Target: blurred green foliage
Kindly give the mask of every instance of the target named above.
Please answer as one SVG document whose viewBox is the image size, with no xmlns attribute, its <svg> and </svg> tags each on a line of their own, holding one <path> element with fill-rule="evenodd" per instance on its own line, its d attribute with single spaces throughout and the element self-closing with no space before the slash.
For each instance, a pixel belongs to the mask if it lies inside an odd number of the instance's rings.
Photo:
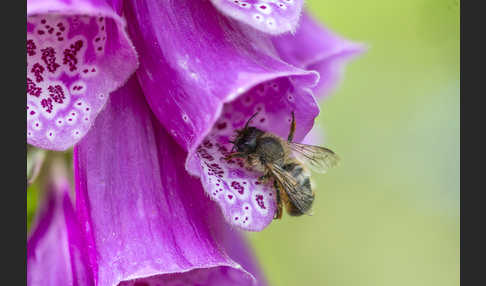
<svg viewBox="0 0 486 286">
<path fill-rule="evenodd" d="M 32 225 L 33 220 L 38 204 L 38 197 L 39 195 L 38 184 L 34 183 L 28 187 L 26 196 L 27 202 L 27 220 L 26 224 L 27 230 L 30 230 L 30 226 Z"/>
<path fill-rule="evenodd" d="M 438 286 L 459 285 L 459 228 L 460 171 L 459 134 L 459 0 L 418 0 L 398 1 L 376 0 L 343 0 L 337 1 L 307 0 L 307 9 L 328 27 L 347 38 L 370 45 L 368 52 L 349 65 L 340 86 L 321 105 L 321 114 L 317 120 L 326 136 L 326 145 L 337 152 L 342 159 L 340 166 L 324 175 L 313 176 L 317 185 L 313 216 L 295 218 L 286 216 L 279 222 L 274 222 L 262 232 L 248 235 L 271 285 L 388 286 Z"/>
</svg>

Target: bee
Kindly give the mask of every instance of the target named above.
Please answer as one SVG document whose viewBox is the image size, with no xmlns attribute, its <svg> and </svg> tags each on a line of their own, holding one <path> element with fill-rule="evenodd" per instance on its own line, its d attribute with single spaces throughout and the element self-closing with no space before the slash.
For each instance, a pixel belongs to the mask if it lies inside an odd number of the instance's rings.
<svg viewBox="0 0 486 286">
<path fill-rule="evenodd" d="M 337 165 L 339 158 L 332 150 L 322 147 L 292 142 L 296 126 L 294 112 L 292 112 L 292 119 L 287 140 L 273 134 L 249 125 L 250 121 L 259 113 L 257 112 L 248 119 L 243 129 L 236 130 L 236 138 L 229 142 L 233 143 L 233 148 L 227 159 L 236 157 L 243 158 L 252 169 L 264 174 L 258 179 L 263 182 L 273 179 L 273 185 L 276 190 L 277 210 L 274 219 L 280 219 L 282 216 L 282 203 L 290 216 L 299 216 L 310 213 L 315 196 L 311 186 L 310 175 L 306 167 L 318 173 L 325 173 L 328 169 Z"/>
</svg>

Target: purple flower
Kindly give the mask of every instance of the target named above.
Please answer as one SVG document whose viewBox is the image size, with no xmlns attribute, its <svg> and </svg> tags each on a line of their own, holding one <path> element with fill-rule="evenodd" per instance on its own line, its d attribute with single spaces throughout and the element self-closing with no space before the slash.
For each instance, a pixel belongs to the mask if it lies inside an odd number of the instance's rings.
<svg viewBox="0 0 486 286">
<path fill-rule="evenodd" d="M 136 52 L 125 31 L 126 21 L 117 14 L 110 5 L 103 1 L 70 1 L 69 5 L 65 1 L 45 0 L 29 0 L 27 7 L 27 122 L 27 143 L 44 149 L 65 150 L 80 140 L 92 125 L 97 115 L 105 105 L 110 93 L 122 85 L 134 71 L 137 66 Z"/>
<path fill-rule="evenodd" d="M 91 209 L 104 210 L 102 216 L 85 221 L 83 217 L 85 209 L 75 214 L 69 195 L 69 186 L 65 179 L 50 186 L 28 241 L 27 248 L 27 273 L 28 285 L 119 285 L 203 285 L 250 285 L 258 279 L 260 285 L 266 284 L 246 244 L 237 231 L 231 229 L 225 224 L 215 205 L 210 202 L 201 205 L 205 208 L 191 208 L 185 195 L 194 195 L 203 201 L 207 200 L 198 184 L 194 184 L 195 188 L 187 189 L 189 194 L 178 194 L 170 190 L 169 184 L 164 187 L 177 196 L 168 201 L 157 201 L 152 203 L 148 200 L 159 199 L 152 196 L 162 196 L 165 192 L 155 192 L 157 186 L 149 187 L 151 192 L 137 193 L 129 191 L 123 193 L 125 180 L 118 180 L 122 194 L 120 199 L 115 192 L 109 192 L 101 187 L 92 190 L 105 196 L 104 206 L 89 205 Z M 131 80 L 133 84 L 114 94 L 106 112 L 100 115 L 104 124 L 119 125 L 118 130 L 122 130 L 123 123 L 128 123 L 130 132 L 140 132 L 144 127 L 155 133 L 150 122 L 150 113 L 137 90 L 136 81 Z M 112 114 L 129 105 L 144 119 L 134 120 L 128 116 L 119 122 Z M 132 202 L 125 199 L 129 196 L 136 200 L 147 202 L 151 207 L 144 209 L 129 206 L 128 210 L 117 209 L 115 213 L 108 207 L 116 205 L 122 207 Z M 87 207 L 85 194 L 92 189 L 79 187 L 81 193 L 77 193 L 77 204 Z M 186 176 L 182 164 L 170 164 L 178 167 L 171 167 L 173 178 L 184 179 L 176 176 Z M 77 159 L 85 159 L 92 163 L 90 156 L 83 157 L 84 150 L 81 146 L 77 154 Z M 145 180 L 139 178 L 135 183 L 145 184 Z M 119 222 L 128 216 L 133 216 L 126 222 Z M 111 165 L 116 168 L 117 160 Z M 108 223 L 104 227 L 98 223 Z M 137 125 L 143 122 L 149 125 Z M 81 177 L 85 174 L 75 173 Z M 117 204 L 114 200 L 118 200 L 121 204 Z M 96 166 L 89 166 L 96 170 Z M 164 156 L 165 160 L 171 159 Z M 195 179 L 188 177 L 190 181 Z M 176 220 L 170 223 L 170 219 Z"/>
<path fill-rule="evenodd" d="M 80 226 L 77 220 L 69 194 L 69 183 L 65 179 L 55 183 L 51 183 L 48 189 L 42 205 L 37 212 L 36 220 L 27 242 L 27 285 L 74 285 L 85 286 L 93 285 L 92 273 L 89 269 L 87 261 L 85 256 L 86 248 Z"/>
<path fill-rule="evenodd" d="M 284 137 L 289 131 L 291 111 L 295 113 L 297 124 L 295 140 L 300 142 L 311 129 L 319 111 L 314 92 L 324 95 L 334 86 L 346 62 L 364 49 L 321 28 L 307 14 L 300 18 L 303 0 L 278 1 L 180 0 L 109 1 L 79 0 L 66 4 L 62 1 L 40 1 L 28 0 L 27 59 L 27 127 L 28 143 L 45 149 L 64 150 L 76 144 L 74 151 L 76 191 L 76 210 L 85 245 L 86 264 L 96 285 L 151 285 L 177 283 L 209 285 L 246 285 L 255 282 L 264 283 L 236 230 L 229 229 L 227 223 L 241 230 L 260 231 L 271 222 L 275 211 L 274 188 L 258 183 L 259 173 L 244 167 L 241 161 L 223 159 L 230 150 L 234 129 L 242 127 L 250 116 L 259 111 L 251 124 Z"/>
<path fill-rule="evenodd" d="M 258 272 L 239 238 L 228 240 L 223 238 L 227 235 L 239 236 L 224 224 L 219 209 L 204 193 L 198 179 L 190 176 L 184 169 L 184 152 L 167 133 L 150 112 L 136 79 L 132 77 L 127 84 L 112 94 L 108 104 L 98 118 L 95 126 L 75 148 L 74 158 L 77 206 L 82 224 L 85 228 L 88 244 L 88 255 L 98 285 L 116 285 L 123 281 L 153 277 L 147 280 L 153 283 L 171 280 L 184 281 L 188 286 L 197 281 L 201 285 L 251 285 L 253 277 L 247 271 L 258 277 Z"/>
<path fill-rule="evenodd" d="M 186 158 L 186 170 L 191 174 L 201 178 L 206 193 L 220 205 L 227 221 L 243 230 L 260 231 L 272 221 L 275 210 L 275 197 L 272 186 L 262 185 L 256 180 L 262 174 L 243 168 L 243 162 L 223 160 L 232 147 L 229 141 L 237 128 L 241 128 L 252 114 L 259 112 L 252 124 L 281 136 L 288 135 L 291 118 L 291 111 L 295 112 L 297 124 L 295 140 L 302 140 L 312 126 L 319 109 L 311 89 L 319 83 L 319 72 L 299 68 L 284 61 L 282 57 L 293 59 L 296 65 L 305 67 L 315 65 L 321 70 L 329 71 L 324 77 L 336 79 L 340 71 L 338 67 L 343 61 L 339 54 L 348 59 L 350 54 L 360 52 L 362 47 L 341 39 L 322 29 L 320 33 L 324 38 L 317 42 L 321 49 L 306 47 L 304 52 L 284 47 L 300 45 L 293 37 L 316 37 L 317 26 L 307 17 L 294 36 L 272 37 L 222 15 L 207 1 L 192 2 L 180 1 L 171 5 L 162 5 L 153 1 L 133 1 L 126 9 L 129 33 L 139 53 L 140 66 L 136 74 L 148 103 L 159 121 L 188 154 Z"/>
<path fill-rule="evenodd" d="M 349 61 L 363 52 L 367 47 L 363 44 L 358 44 L 345 39 L 337 35 L 317 22 L 309 15 L 309 14 L 304 13 L 299 24 L 298 32 L 295 34 L 286 34 L 273 39 L 274 45 L 282 59 L 291 64 L 307 70 L 314 70 L 319 72 L 320 76 L 319 82 L 312 89 L 317 98 L 321 99 L 333 89 L 341 78 L 345 66 Z"/>
</svg>

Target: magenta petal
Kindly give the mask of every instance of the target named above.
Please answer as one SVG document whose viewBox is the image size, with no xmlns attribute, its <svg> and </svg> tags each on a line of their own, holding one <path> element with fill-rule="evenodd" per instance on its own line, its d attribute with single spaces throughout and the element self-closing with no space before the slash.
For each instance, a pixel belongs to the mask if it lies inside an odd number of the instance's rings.
<svg viewBox="0 0 486 286">
<path fill-rule="evenodd" d="M 125 31 L 126 22 L 113 11 L 111 7 L 103 1 L 88 0 L 70 1 L 41 1 L 29 0 L 27 4 L 27 112 L 27 143 L 44 149 L 65 150 L 80 140 L 89 129 L 97 115 L 105 104 L 109 94 L 124 83 L 137 67 L 136 53 Z"/>
<path fill-rule="evenodd" d="M 150 107 L 165 128 L 188 153 L 186 168 L 190 173 L 201 178 L 206 193 L 220 205 L 228 222 L 242 229 L 254 231 L 262 230 L 272 221 L 275 210 L 275 197 L 272 186 L 259 185 L 254 181 L 260 174 L 221 161 L 222 155 L 229 150 L 228 139 L 236 128 L 242 127 L 247 119 L 257 111 L 261 111 L 255 123 L 267 130 L 286 137 L 289 129 L 291 112 L 295 111 L 298 127 L 295 140 L 301 140 L 311 128 L 319 109 L 310 89 L 318 80 L 317 73 L 296 68 L 282 61 L 275 53 L 269 36 L 249 28 L 222 15 L 207 1 L 178 0 L 166 5 L 162 1 L 148 0 L 144 1 L 128 1 L 126 8 L 130 34 L 140 54 L 140 68 L 137 75 Z"/>
<path fill-rule="evenodd" d="M 111 94 L 109 103 L 99 116 L 93 128 L 75 147 L 74 151 L 77 206 L 88 236 L 90 256 L 98 285 L 115 285 L 124 281 L 133 285 L 157 285 L 158 281 L 164 281 L 163 285 L 180 285 L 167 282 L 189 283 L 197 280 L 200 285 L 210 285 L 203 281 L 220 281 L 222 285 L 251 285 L 255 279 L 238 264 L 229 258 L 212 232 L 222 218 L 216 221 L 219 211 L 203 192 L 199 180 L 188 175 L 183 165 L 186 154 L 165 131 L 151 114 L 136 80 L 132 78 L 126 85 Z"/>
<path fill-rule="evenodd" d="M 198 269 L 185 273 L 162 275 L 122 283 L 121 286 L 149 286 L 153 285 L 182 286 L 192 286 L 196 285 L 205 286 L 211 286 L 215 285 L 220 286 L 230 286 L 243 284 L 239 273 L 235 273 L 231 268 L 223 267 L 218 267 L 211 269 Z M 220 218 L 220 223 L 212 223 L 212 233 L 231 259 L 239 263 L 244 269 L 255 277 L 256 282 L 255 286 L 264 286 L 268 285 L 267 281 L 263 274 L 249 245 L 242 234 L 237 230 L 232 228 Z"/>
<path fill-rule="evenodd" d="M 235 261 L 237 261 L 244 269 L 252 274 L 256 279 L 257 285 L 262 286 L 268 285 L 266 279 L 254 254 L 251 246 L 241 231 L 232 227 L 223 221 L 223 218 L 220 218 L 220 222 L 213 230 L 216 237 L 230 257 Z"/>
<path fill-rule="evenodd" d="M 255 126 L 263 130 L 267 130 L 286 138 L 290 129 L 291 117 L 291 111 L 295 110 L 297 126 L 296 140 L 301 140 L 311 127 L 318 110 L 313 98 L 307 90 L 295 90 L 287 79 L 282 78 L 277 80 L 259 85 L 232 102 L 225 105 L 221 116 L 203 142 L 198 148 L 196 154 L 190 158 L 187 165 L 190 171 L 199 175 L 206 191 L 212 199 L 219 203 L 228 222 L 242 229 L 252 231 L 259 231 L 266 227 L 273 219 L 276 208 L 276 195 L 272 184 L 261 184 L 257 179 L 264 174 L 252 170 L 246 166 L 242 160 L 225 160 L 233 145 L 229 141 L 234 138 L 235 129 L 242 128 L 246 122 L 255 112 L 260 112 L 252 121 L 251 126 Z"/>
<path fill-rule="evenodd" d="M 321 98 L 329 93 L 337 84 L 342 74 L 347 63 L 355 57 L 365 51 L 366 48 L 364 44 L 352 42 L 334 33 L 315 20 L 307 13 L 303 13 L 299 25 L 295 34 L 288 34 L 273 38 L 273 42 L 281 58 L 289 63 L 301 68 L 309 70 L 315 70 L 319 72 L 320 78 L 318 85 L 313 89 L 317 97 Z"/>
<path fill-rule="evenodd" d="M 27 285 L 37 285 L 55 286 L 76 285 L 83 286 L 94 285 L 85 255 L 85 248 L 77 219 L 69 195 L 69 186 L 66 181 L 64 184 L 56 186 L 52 185 L 45 198 L 45 204 L 39 210 L 36 218 L 36 222 L 27 243 Z"/>
<path fill-rule="evenodd" d="M 210 0 L 220 11 L 226 15 L 241 21 L 261 31 L 271 34 L 279 34 L 287 32 L 293 32 L 297 25 L 301 13 L 304 0 Z"/>
<path fill-rule="evenodd" d="M 322 127 L 317 124 L 309 131 L 309 132 L 306 136 L 302 141 L 303 144 L 322 146 L 325 144 L 325 135 Z"/>
</svg>

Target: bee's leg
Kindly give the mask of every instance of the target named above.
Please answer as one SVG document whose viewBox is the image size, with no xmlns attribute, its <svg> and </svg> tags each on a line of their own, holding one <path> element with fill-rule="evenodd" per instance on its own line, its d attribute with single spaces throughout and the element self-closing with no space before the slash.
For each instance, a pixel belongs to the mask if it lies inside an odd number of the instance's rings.
<svg viewBox="0 0 486 286">
<path fill-rule="evenodd" d="M 268 172 L 258 178 L 258 181 L 261 183 L 266 183 L 269 178 L 270 180 L 271 176 L 270 172 Z"/>
<path fill-rule="evenodd" d="M 274 186 L 276 191 L 276 201 L 277 209 L 275 214 L 274 219 L 281 219 L 283 213 L 282 202 L 280 194 L 280 189 L 278 186 L 277 182 L 274 182 Z"/>
<path fill-rule="evenodd" d="M 236 153 L 232 153 L 225 157 L 225 160 L 231 160 L 232 158 L 239 157 L 241 158 L 244 157 L 244 153 L 238 152 L 234 152 Z"/>
<path fill-rule="evenodd" d="M 290 128 L 290 131 L 288 137 L 288 142 L 292 142 L 296 126 L 294 113 L 292 110 L 292 120 Z"/>
</svg>

